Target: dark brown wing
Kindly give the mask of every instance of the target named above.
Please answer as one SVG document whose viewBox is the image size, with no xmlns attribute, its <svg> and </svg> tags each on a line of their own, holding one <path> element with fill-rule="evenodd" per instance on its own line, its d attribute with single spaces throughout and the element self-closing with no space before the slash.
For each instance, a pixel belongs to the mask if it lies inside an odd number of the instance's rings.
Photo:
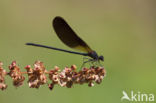
<svg viewBox="0 0 156 103">
<path fill-rule="evenodd" d="M 90 52 L 92 51 L 88 45 L 79 37 L 78 37 L 74 31 L 72 29 L 62 17 L 55 17 L 53 21 L 53 26 L 55 31 L 57 35 L 63 43 L 72 48 L 80 50 L 86 52 Z"/>
</svg>

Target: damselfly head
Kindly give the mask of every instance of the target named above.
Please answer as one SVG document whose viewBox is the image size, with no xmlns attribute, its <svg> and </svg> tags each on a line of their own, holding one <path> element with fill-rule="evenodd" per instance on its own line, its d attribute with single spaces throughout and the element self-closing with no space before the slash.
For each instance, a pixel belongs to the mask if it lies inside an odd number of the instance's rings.
<svg viewBox="0 0 156 103">
<path fill-rule="evenodd" d="M 104 57 L 102 56 L 100 56 L 99 55 L 98 60 L 104 61 Z"/>
</svg>

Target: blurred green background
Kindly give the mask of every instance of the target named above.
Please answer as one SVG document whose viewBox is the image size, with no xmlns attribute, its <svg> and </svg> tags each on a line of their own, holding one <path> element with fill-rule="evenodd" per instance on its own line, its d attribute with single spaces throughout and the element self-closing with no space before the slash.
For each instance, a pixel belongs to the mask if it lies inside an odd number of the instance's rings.
<svg viewBox="0 0 156 103">
<path fill-rule="evenodd" d="M 95 50 L 100 54 L 104 55 L 105 60 L 103 64 L 107 72 L 107 76 L 103 80 L 102 84 L 90 88 L 86 85 L 74 85 L 74 87 L 70 89 L 56 86 L 53 91 L 49 90 L 46 85 L 43 86 L 38 89 L 29 89 L 26 78 L 24 85 L 19 88 L 13 87 L 11 78 L 6 76 L 6 81 L 9 87 L 4 91 L 0 91 L 0 103 L 16 103 L 20 102 L 25 103 L 96 103 L 121 103 L 122 91 L 125 90 L 128 94 L 131 91 L 145 93 L 152 93 L 156 95 L 156 10 L 156 4 L 155 0 L 84 0 L 36 0 L 0 0 L 0 60 L 4 62 L 4 67 L 8 72 L 8 65 L 15 59 L 23 71 L 25 71 L 23 68 L 28 64 L 32 64 L 37 60 L 43 61 L 47 69 L 51 69 L 56 65 L 62 68 L 69 65 L 76 64 L 79 68 L 82 63 L 82 56 L 54 51 L 45 49 L 26 46 L 25 43 L 30 42 L 43 44 L 51 46 L 63 48 L 69 50 L 73 50 L 66 46 L 59 40 L 54 31 L 51 24 L 52 20 L 55 16 L 62 16 L 71 26 L 78 35 L 84 40 Z"/>
</svg>

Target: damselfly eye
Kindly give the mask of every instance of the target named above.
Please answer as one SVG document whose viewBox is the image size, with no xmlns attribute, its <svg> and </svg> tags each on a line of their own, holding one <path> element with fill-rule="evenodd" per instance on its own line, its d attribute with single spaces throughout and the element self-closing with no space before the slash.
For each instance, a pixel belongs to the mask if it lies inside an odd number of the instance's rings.
<svg viewBox="0 0 156 103">
<path fill-rule="evenodd" d="M 104 57 L 103 56 L 99 56 L 99 60 L 104 61 Z"/>
</svg>

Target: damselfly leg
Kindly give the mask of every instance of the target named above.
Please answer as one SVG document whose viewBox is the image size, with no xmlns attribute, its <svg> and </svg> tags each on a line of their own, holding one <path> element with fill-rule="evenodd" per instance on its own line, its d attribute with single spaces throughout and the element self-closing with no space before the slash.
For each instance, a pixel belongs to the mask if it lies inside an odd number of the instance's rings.
<svg viewBox="0 0 156 103">
<path fill-rule="evenodd" d="M 101 66 L 103 65 L 99 63 L 101 62 L 99 61 L 91 58 L 85 57 L 83 59 L 83 65 L 82 63 L 81 68 L 85 67 L 85 64 L 89 64 L 90 68 L 92 66 L 96 67 Z"/>
</svg>

